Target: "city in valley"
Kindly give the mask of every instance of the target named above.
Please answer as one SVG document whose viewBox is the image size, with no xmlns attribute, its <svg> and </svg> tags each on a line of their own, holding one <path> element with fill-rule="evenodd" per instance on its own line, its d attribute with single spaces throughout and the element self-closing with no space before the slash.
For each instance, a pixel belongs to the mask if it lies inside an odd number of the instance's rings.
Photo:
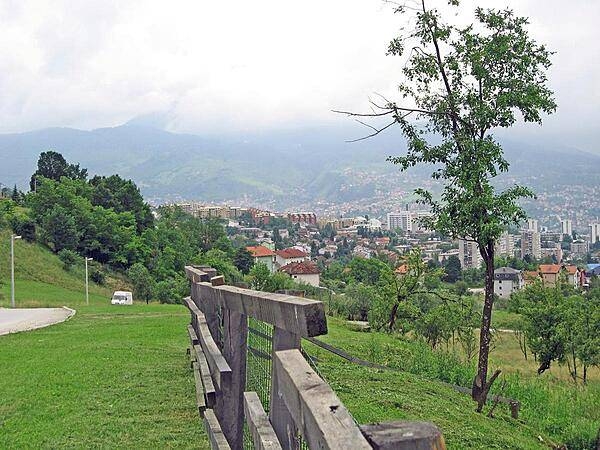
<svg viewBox="0 0 600 450">
<path fill-rule="evenodd" d="M 271 271 L 281 270 L 318 287 L 320 278 L 303 276 L 304 267 L 285 267 L 291 262 L 305 262 L 311 276 L 320 273 L 319 267 L 326 267 L 331 261 L 345 257 L 380 258 L 398 266 L 402 265 L 402 255 L 419 248 L 425 261 L 434 266 L 443 266 L 451 256 L 459 259 L 461 270 L 480 270 L 483 262 L 477 243 L 467 237 L 453 239 L 427 229 L 423 221 L 432 215 L 429 211 L 419 209 L 417 204 L 406 204 L 402 209 L 377 217 L 362 216 L 350 217 L 319 217 L 316 213 L 303 211 L 275 212 L 249 207 L 238 207 L 188 202 L 175 205 L 190 214 L 201 219 L 218 219 L 227 224 L 228 233 L 232 239 L 240 238 L 251 240 L 255 245 L 248 247 L 257 262 L 267 261 Z M 514 267 L 497 267 L 494 293 L 506 299 L 513 292 L 539 279 L 547 285 L 554 286 L 563 275 L 575 289 L 588 289 L 592 278 L 600 275 L 600 221 L 593 221 L 585 226 L 580 219 L 577 228 L 573 227 L 573 219 L 556 217 L 554 223 L 546 219 L 547 226 L 540 226 L 538 219 L 528 219 L 521 227 L 505 231 L 496 242 L 495 256 Z M 279 254 L 294 250 L 294 257 L 288 260 Z"/>
</svg>

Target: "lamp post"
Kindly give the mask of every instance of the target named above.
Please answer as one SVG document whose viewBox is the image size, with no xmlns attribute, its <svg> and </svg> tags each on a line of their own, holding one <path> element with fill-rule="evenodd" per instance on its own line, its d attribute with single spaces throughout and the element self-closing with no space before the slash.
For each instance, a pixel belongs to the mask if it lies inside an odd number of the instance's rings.
<svg viewBox="0 0 600 450">
<path fill-rule="evenodd" d="M 21 236 L 13 234 L 11 236 L 11 307 L 15 309 L 15 291 L 14 270 L 14 241 L 17 239 L 21 239 Z"/>
<path fill-rule="evenodd" d="M 85 276 L 86 280 L 85 285 L 86 301 L 86 305 L 90 306 L 89 305 L 89 290 L 88 271 L 88 261 L 92 261 L 94 259 L 92 258 L 85 257 Z"/>
</svg>

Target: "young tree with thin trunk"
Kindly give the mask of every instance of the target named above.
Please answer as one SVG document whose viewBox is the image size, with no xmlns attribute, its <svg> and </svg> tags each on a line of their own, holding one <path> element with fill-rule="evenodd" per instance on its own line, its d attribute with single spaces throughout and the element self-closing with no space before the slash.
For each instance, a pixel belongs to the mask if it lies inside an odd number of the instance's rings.
<svg viewBox="0 0 600 450">
<path fill-rule="evenodd" d="M 491 134 L 493 130 L 510 127 L 520 120 L 541 124 L 543 114 L 552 113 L 556 108 L 552 92 L 547 86 L 546 72 L 550 65 L 551 52 L 530 37 L 527 30 L 528 19 L 516 16 L 511 10 L 476 9 L 474 23 L 463 27 L 446 23 L 438 10 L 429 7 L 425 0 L 394 7 L 397 13 L 414 15 L 414 29 L 391 41 L 388 54 L 404 57 L 403 80 L 399 86 L 402 102 L 396 102 L 382 98 L 381 102 L 372 102 L 372 112 L 367 114 L 338 111 L 357 117 L 387 118 L 392 119 L 384 126 L 368 126 L 374 131 L 362 139 L 374 136 L 394 125 L 399 125 L 407 141 L 407 154 L 388 159 L 403 170 L 419 164 L 433 164 L 432 178 L 443 183 L 440 199 L 423 189 L 416 190 L 434 214 L 428 226 L 446 235 L 476 242 L 485 264 L 485 298 L 482 315 L 477 373 L 473 382 L 472 397 L 478 404 L 477 411 L 482 410 L 490 387 L 500 371 L 488 378 L 488 359 L 491 335 L 494 273 L 494 249 L 496 241 L 509 225 L 521 222 L 527 216 L 518 203 L 519 198 L 534 196 L 528 188 L 516 185 L 500 192 L 493 184 L 494 177 L 510 168 L 501 146 Z M 451 8 L 459 8 L 459 0 L 448 0 Z"/>
</svg>

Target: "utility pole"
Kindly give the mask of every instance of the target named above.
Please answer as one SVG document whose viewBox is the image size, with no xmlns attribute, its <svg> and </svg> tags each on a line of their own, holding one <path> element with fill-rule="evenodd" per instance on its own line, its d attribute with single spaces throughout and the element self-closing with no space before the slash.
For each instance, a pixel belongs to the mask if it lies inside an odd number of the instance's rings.
<svg viewBox="0 0 600 450">
<path fill-rule="evenodd" d="M 15 290 L 14 269 L 14 241 L 17 239 L 21 239 L 21 236 L 20 236 L 13 234 L 11 236 L 11 308 L 15 308 Z"/>
<path fill-rule="evenodd" d="M 85 285 L 86 301 L 86 305 L 90 306 L 89 305 L 89 289 L 88 270 L 88 261 L 92 261 L 94 259 L 92 258 L 85 257 Z"/>
</svg>

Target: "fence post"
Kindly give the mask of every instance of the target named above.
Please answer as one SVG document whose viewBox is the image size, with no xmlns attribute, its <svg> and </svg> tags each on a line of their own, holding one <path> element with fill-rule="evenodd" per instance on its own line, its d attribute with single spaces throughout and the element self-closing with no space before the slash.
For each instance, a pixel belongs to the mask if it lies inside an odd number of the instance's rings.
<svg viewBox="0 0 600 450">
<path fill-rule="evenodd" d="M 293 419 L 281 395 L 278 391 L 278 375 L 275 364 L 273 362 L 272 367 L 271 388 L 269 414 L 269 418 L 276 434 L 284 450 L 297 450 L 300 446 L 297 438 L 298 432 Z M 279 328 L 274 326 L 273 330 L 272 353 L 272 361 L 275 361 L 275 352 L 282 350 L 301 349 L 301 336 Z"/>
<path fill-rule="evenodd" d="M 221 423 L 223 431 L 231 447 L 235 449 L 242 448 L 243 444 L 244 404 L 243 394 L 245 390 L 246 380 L 246 356 L 248 325 L 248 317 L 244 314 L 223 308 L 223 332 L 222 353 L 232 371 L 231 384 L 223 387 L 221 399 L 223 403 L 221 410 Z M 223 284 L 221 277 L 211 279 L 214 286 Z M 215 295 L 220 295 L 219 291 L 215 291 Z"/>
<path fill-rule="evenodd" d="M 361 431 L 374 450 L 446 450 L 445 442 L 441 431 L 433 424 L 428 422 L 408 421 L 401 421 L 363 425 L 360 426 Z"/>
</svg>

